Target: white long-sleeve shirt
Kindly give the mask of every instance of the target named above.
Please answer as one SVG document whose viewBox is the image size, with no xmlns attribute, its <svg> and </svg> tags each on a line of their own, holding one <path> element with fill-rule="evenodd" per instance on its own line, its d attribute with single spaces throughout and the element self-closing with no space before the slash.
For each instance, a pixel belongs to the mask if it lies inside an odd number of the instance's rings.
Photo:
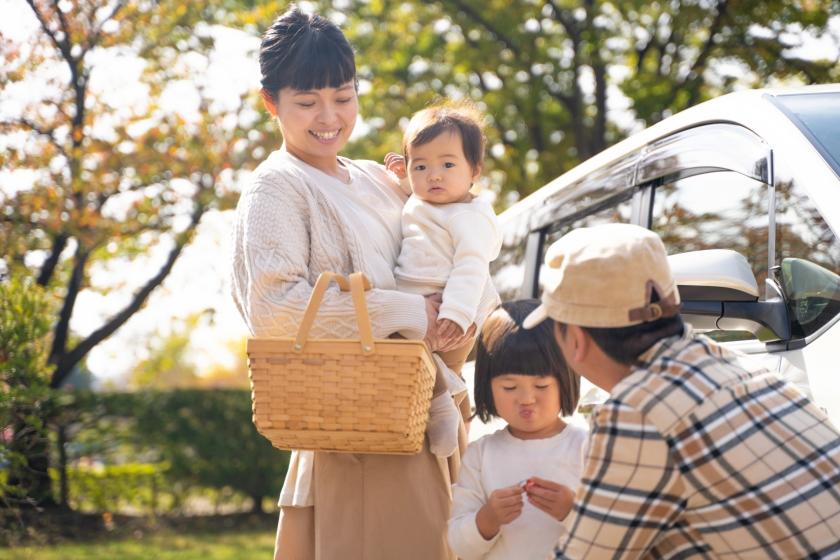
<svg viewBox="0 0 840 560">
<path fill-rule="evenodd" d="M 438 318 L 454 320 L 465 332 L 473 322 L 480 326 L 485 316 L 498 304 L 499 299 L 490 279 L 488 264 L 498 256 L 501 246 L 501 237 L 494 210 L 484 199 L 476 198 L 469 202 L 442 204 L 431 204 L 412 195 L 402 209 L 402 244 L 394 274 L 400 290 L 424 294 L 442 291 L 443 299 Z"/>
<path fill-rule="evenodd" d="M 525 496 L 522 514 L 511 523 L 502 526 L 499 533 L 488 542 L 479 532 L 476 523 L 476 515 L 494 490 L 514 485 L 535 476 L 556 482 L 576 489 L 580 481 L 588 432 L 583 428 L 569 423 L 561 433 L 546 439 L 524 440 L 514 437 L 505 427 L 470 444 L 464 457 L 458 481 L 453 487 L 453 509 L 448 524 L 448 540 L 453 551 L 462 559 L 515 560 L 544 559 L 550 554 L 557 541 L 567 531 L 564 525 L 529 503 Z"/>
</svg>

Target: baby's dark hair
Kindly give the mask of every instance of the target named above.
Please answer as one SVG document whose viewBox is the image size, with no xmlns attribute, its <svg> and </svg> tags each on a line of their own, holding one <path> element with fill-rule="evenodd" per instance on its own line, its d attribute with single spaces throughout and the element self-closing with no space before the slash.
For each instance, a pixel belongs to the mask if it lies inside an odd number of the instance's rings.
<svg viewBox="0 0 840 560">
<path fill-rule="evenodd" d="M 484 117 L 480 110 L 470 101 L 445 101 L 417 112 L 413 115 L 405 132 L 403 140 L 403 154 L 407 163 L 410 159 L 409 148 L 423 145 L 433 140 L 445 132 L 454 132 L 460 135 L 465 158 L 475 172 L 479 170 L 483 165 L 486 140 L 484 133 Z"/>
<path fill-rule="evenodd" d="M 262 86 L 276 100 L 279 90 L 289 87 L 299 90 L 314 90 L 328 87 L 335 88 L 357 79 L 354 54 L 351 46 L 342 32 L 334 23 L 321 16 L 305 14 L 293 3 L 286 12 L 277 17 L 263 35 L 259 56 Z"/>
<path fill-rule="evenodd" d="M 578 403 L 580 392 L 580 378 L 567 367 L 554 335 L 554 322 L 549 318 L 530 330 L 522 329 L 522 321 L 541 303 L 535 298 L 504 303 L 490 314 L 483 324 L 477 343 L 474 383 L 475 414 L 485 423 L 497 414 L 491 388 L 491 379 L 506 374 L 516 374 L 540 376 L 552 376 L 557 379 L 560 395 L 561 412 L 564 417 L 573 414 Z"/>
</svg>

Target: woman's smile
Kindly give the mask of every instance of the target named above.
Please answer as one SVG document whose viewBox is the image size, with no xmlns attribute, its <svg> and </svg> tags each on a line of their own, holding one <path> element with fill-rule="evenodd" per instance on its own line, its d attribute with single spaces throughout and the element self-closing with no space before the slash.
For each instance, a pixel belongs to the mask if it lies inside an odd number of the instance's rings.
<svg viewBox="0 0 840 560">
<path fill-rule="evenodd" d="M 330 131 L 321 131 L 309 130 L 310 134 L 316 138 L 320 142 L 328 144 L 334 141 L 339 135 L 342 129 L 340 128 Z"/>
</svg>

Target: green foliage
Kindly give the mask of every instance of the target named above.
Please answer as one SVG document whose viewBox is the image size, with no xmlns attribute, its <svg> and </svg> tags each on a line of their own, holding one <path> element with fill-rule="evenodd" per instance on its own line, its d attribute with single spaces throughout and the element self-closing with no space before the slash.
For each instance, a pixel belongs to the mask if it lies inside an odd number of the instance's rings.
<svg viewBox="0 0 840 560">
<path fill-rule="evenodd" d="M 254 508 L 261 508 L 262 497 L 279 493 L 288 463 L 288 453 L 275 450 L 268 441 L 257 433 L 252 423 L 250 395 L 247 391 L 225 390 L 181 390 L 177 391 L 139 393 L 137 404 L 137 428 L 152 446 L 159 450 L 161 459 L 168 463 L 167 477 L 182 484 L 221 488 L 226 486 L 254 498 Z"/>
<path fill-rule="evenodd" d="M 197 390 L 143 391 L 127 393 L 61 393 L 60 422 L 67 430 L 68 442 L 65 446 L 69 463 L 74 466 L 68 470 L 70 506 L 101 511 L 130 506 L 148 512 L 153 502 L 158 511 L 182 511 L 191 496 L 201 495 L 214 505 L 233 502 L 243 497 L 252 498 L 254 510 L 261 510 L 264 497 L 274 498 L 279 494 L 288 464 L 288 453 L 277 450 L 257 432 L 252 423 L 250 393 L 244 390 Z M 102 470 L 79 467 L 92 461 L 102 465 Z M 136 461 L 146 463 L 141 467 L 135 466 Z"/>
<path fill-rule="evenodd" d="M 248 560 L 272 557 L 275 537 L 275 532 L 271 524 L 277 522 L 272 518 L 271 523 L 263 523 L 255 527 L 253 522 L 243 522 L 238 526 L 221 528 L 214 530 L 206 529 L 198 531 L 179 528 L 175 530 L 149 530 L 135 529 L 133 536 L 130 532 L 118 536 L 102 534 L 99 540 L 92 542 L 64 543 L 48 546 L 26 546 L 0 551 L 0 560 L 146 560 L 151 558 L 158 560 Z"/>
<path fill-rule="evenodd" d="M 14 276 L 6 281 L 0 281 L 0 364 L 3 374 L 4 390 L 13 390 L 21 386 L 46 385 L 48 381 L 47 350 L 47 337 L 50 328 L 49 305 L 44 291 L 29 279 L 18 276 Z"/>
<path fill-rule="evenodd" d="M 254 167 L 265 151 L 259 124 L 252 126 L 254 91 L 221 102 L 204 82 L 215 47 L 213 26 L 220 3 L 208 2 L 82 0 L 62 3 L 29 2 L 37 30 L 23 41 L 2 40 L 4 56 L 0 64 L 0 103 L 4 103 L 8 92 L 29 88 L 33 95 L 0 123 L 5 148 L 0 151 L 0 168 L 32 176 L 31 186 L 0 193 L 0 260 L 10 272 L 35 277 L 58 301 L 49 358 L 55 366 L 50 386 L 59 388 L 93 348 L 113 333 L 146 303 L 150 295 L 166 278 L 207 212 L 232 208 L 238 195 L 235 188 L 239 175 Z M 75 339 L 70 327 L 75 314 L 85 311 L 75 303 L 81 292 L 88 289 L 104 293 L 127 287 L 109 281 L 108 269 L 155 253 L 166 256 L 143 276 L 135 279 L 132 297 L 86 336 Z M 103 70 L 99 65 L 124 58 L 142 65 L 135 89 L 143 92 L 136 101 L 117 99 L 92 85 Z M 179 85 L 194 89 L 195 108 L 172 107 L 164 103 L 169 87 Z M 92 276 L 94 267 L 107 273 Z M 35 252 L 44 258 L 28 259 Z"/>
<path fill-rule="evenodd" d="M 840 14 L 840 3 L 829 0 L 727 0 L 619 1 L 447 0 L 436 2 L 413 0 L 322 0 L 305 4 L 340 23 L 357 51 L 362 113 L 372 131 L 348 150 L 352 155 L 378 160 L 399 147 L 403 120 L 439 96 L 467 96 L 484 106 L 489 117 L 488 138 L 490 147 L 486 173 L 491 187 L 503 195 L 497 205 L 500 209 L 622 138 L 633 125 L 648 125 L 685 108 L 740 87 L 759 87 L 776 82 L 822 83 L 840 81 L 840 67 L 834 59 L 805 60 L 793 50 L 802 34 L 830 36 L 827 25 L 830 16 Z M 264 0 L 232 22 L 264 29 L 284 6 Z M 631 119 L 615 119 L 625 112 Z"/>
<path fill-rule="evenodd" d="M 47 446 L 46 423 L 50 413 L 49 398 L 49 368 L 47 361 L 50 306 L 43 290 L 27 279 L 14 276 L 8 280 L 0 282 L 0 376 L 0 465 L 6 465 L 9 475 L 0 481 L 0 500 L 14 505 L 31 491 L 38 499 L 49 499 L 50 489 L 39 481 L 37 472 L 46 473 L 46 456 Z"/>
<path fill-rule="evenodd" d="M 119 465 L 107 465 L 97 468 L 84 468 L 76 467 L 68 470 L 68 475 L 70 487 L 71 503 L 74 509 L 81 511 L 111 512 L 122 511 L 126 508 L 153 514 L 161 509 L 161 495 L 166 487 L 165 474 L 167 469 L 165 464 L 138 464 L 130 463 Z M 57 472 L 52 469 L 51 476 L 55 479 L 59 478 Z"/>
<path fill-rule="evenodd" d="M 196 384 L 198 378 L 196 367 L 187 360 L 191 336 L 200 318 L 200 314 L 196 314 L 186 318 L 182 328 L 176 328 L 166 336 L 159 334 L 149 340 L 149 356 L 136 363 L 129 375 L 129 385 L 134 388 L 153 389 L 161 389 L 183 387 Z"/>
</svg>

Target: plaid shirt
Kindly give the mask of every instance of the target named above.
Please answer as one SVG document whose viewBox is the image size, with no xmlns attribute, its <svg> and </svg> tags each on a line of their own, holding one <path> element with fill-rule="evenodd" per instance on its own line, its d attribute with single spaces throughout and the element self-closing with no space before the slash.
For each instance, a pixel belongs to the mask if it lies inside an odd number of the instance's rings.
<svg viewBox="0 0 840 560">
<path fill-rule="evenodd" d="M 840 432 L 830 424 L 825 414 L 798 390 L 766 370 L 750 366 L 746 370 L 741 356 L 687 330 L 685 335 L 662 340 L 641 357 L 645 367 L 636 368 L 614 388 L 608 401 L 595 411 L 583 479 L 572 511 L 566 521 L 571 533 L 559 541 L 555 558 L 672 558 L 697 557 L 746 558 L 840 558 Z"/>
</svg>

